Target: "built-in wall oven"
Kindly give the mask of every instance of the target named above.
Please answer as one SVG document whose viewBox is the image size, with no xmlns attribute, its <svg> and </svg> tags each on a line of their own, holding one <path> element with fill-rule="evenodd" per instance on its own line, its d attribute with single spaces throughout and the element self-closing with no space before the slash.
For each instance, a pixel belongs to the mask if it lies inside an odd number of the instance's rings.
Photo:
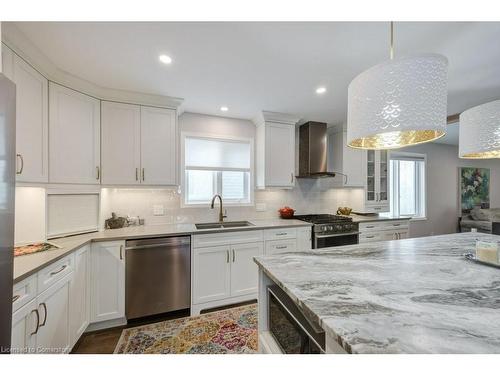
<svg viewBox="0 0 500 375">
<path fill-rule="evenodd" d="M 318 324 L 309 320 L 299 309 L 283 290 L 276 285 L 268 286 L 268 320 L 269 330 L 284 354 L 321 354 L 325 353 L 325 332 Z"/>
</svg>

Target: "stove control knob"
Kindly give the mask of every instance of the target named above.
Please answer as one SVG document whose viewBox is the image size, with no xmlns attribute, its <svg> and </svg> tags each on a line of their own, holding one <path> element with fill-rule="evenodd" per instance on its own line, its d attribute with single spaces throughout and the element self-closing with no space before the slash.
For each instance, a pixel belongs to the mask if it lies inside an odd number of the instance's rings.
<svg viewBox="0 0 500 375">
<path fill-rule="evenodd" d="M 336 225 L 335 228 L 337 231 L 342 231 L 343 227 L 342 225 Z"/>
</svg>

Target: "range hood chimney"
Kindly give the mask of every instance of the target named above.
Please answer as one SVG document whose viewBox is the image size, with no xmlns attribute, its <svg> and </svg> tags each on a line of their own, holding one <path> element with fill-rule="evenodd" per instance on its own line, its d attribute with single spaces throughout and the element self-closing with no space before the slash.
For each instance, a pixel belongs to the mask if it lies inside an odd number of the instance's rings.
<svg viewBox="0 0 500 375">
<path fill-rule="evenodd" d="M 334 177 L 338 174 L 342 175 L 342 173 L 329 172 L 327 169 L 328 147 L 327 140 L 327 124 L 319 122 L 310 121 L 300 126 L 299 131 L 299 174 L 296 178 L 311 178 Z"/>
</svg>

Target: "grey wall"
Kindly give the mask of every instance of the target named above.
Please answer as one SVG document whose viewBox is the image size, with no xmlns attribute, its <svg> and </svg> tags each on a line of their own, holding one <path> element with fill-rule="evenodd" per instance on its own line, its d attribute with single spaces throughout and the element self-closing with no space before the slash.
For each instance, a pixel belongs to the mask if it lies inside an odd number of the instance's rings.
<svg viewBox="0 0 500 375">
<path fill-rule="evenodd" d="M 490 188 L 490 207 L 500 207 L 500 159 L 484 160 L 467 160 L 458 158 L 458 146 L 429 143 L 404 149 L 405 152 L 413 152 L 427 154 L 427 220 L 415 221 L 410 224 L 410 235 L 413 237 L 452 233 L 457 231 L 459 211 L 458 167 L 475 167 L 490 168 L 491 177 Z"/>
</svg>

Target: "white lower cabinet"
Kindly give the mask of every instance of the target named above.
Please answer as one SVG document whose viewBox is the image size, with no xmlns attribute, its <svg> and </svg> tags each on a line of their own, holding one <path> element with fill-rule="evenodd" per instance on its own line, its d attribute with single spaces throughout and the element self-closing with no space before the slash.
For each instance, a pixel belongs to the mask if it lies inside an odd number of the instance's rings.
<svg viewBox="0 0 500 375">
<path fill-rule="evenodd" d="M 254 257 L 263 255 L 263 246 L 262 242 L 256 242 L 256 243 L 232 245 L 231 250 L 231 296 L 238 296 L 252 294 L 258 292 L 258 267 L 253 260 Z"/>
<path fill-rule="evenodd" d="M 69 322 L 70 310 L 69 306 L 70 294 L 70 286 L 72 274 L 69 274 L 39 295 L 37 299 L 40 323 L 36 338 L 37 351 L 41 353 L 67 353 L 70 349 L 70 341 Z"/>
<path fill-rule="evenodd" d="M 125 318 L 125 258 L 124 241 L 111 241 L 109 242 L 98 242 L 92 244 L 91 259 L 91 323 L 121 318 Z"/>
<path fill-rule="evenodd" d="M 409 237 L 409 231 L 408 220 L 392 220 L 388 221 L 379 221 L 363 223 L 358 224 L 360 233 L 359 238 L 359 243 L 395 240 L 403 239 Z"/>
<path fill-rule="evenodd" d="M 17 354 L 31 354 L 36 352 L 36 334 L 38 329 L 39 317 L 37 320 L 37 314 L 40 314 L 37 310 L 37 304 L 35 299 L 34 299 L 13 313 L 12 318 L 11 352 Z"/>
<path fill-rule="evenodd" d="M 87 245 L 75 252 L 74 269 L 74 274 L 70 286 L 70 320 L 69 325 L 71 346 L 73 346 L 84 332 L 88 326 L 90 321 L 90 245 Z"/>
<path fill-rule="evenodd" d="M 193 295 L 192 300 L 193 304 L 198 304 L 228 298 L 231 293 L 230 246 L 213 246 L 215 247 L 200 248 L 195 250 L 193 261 Z"/>
</svg>

